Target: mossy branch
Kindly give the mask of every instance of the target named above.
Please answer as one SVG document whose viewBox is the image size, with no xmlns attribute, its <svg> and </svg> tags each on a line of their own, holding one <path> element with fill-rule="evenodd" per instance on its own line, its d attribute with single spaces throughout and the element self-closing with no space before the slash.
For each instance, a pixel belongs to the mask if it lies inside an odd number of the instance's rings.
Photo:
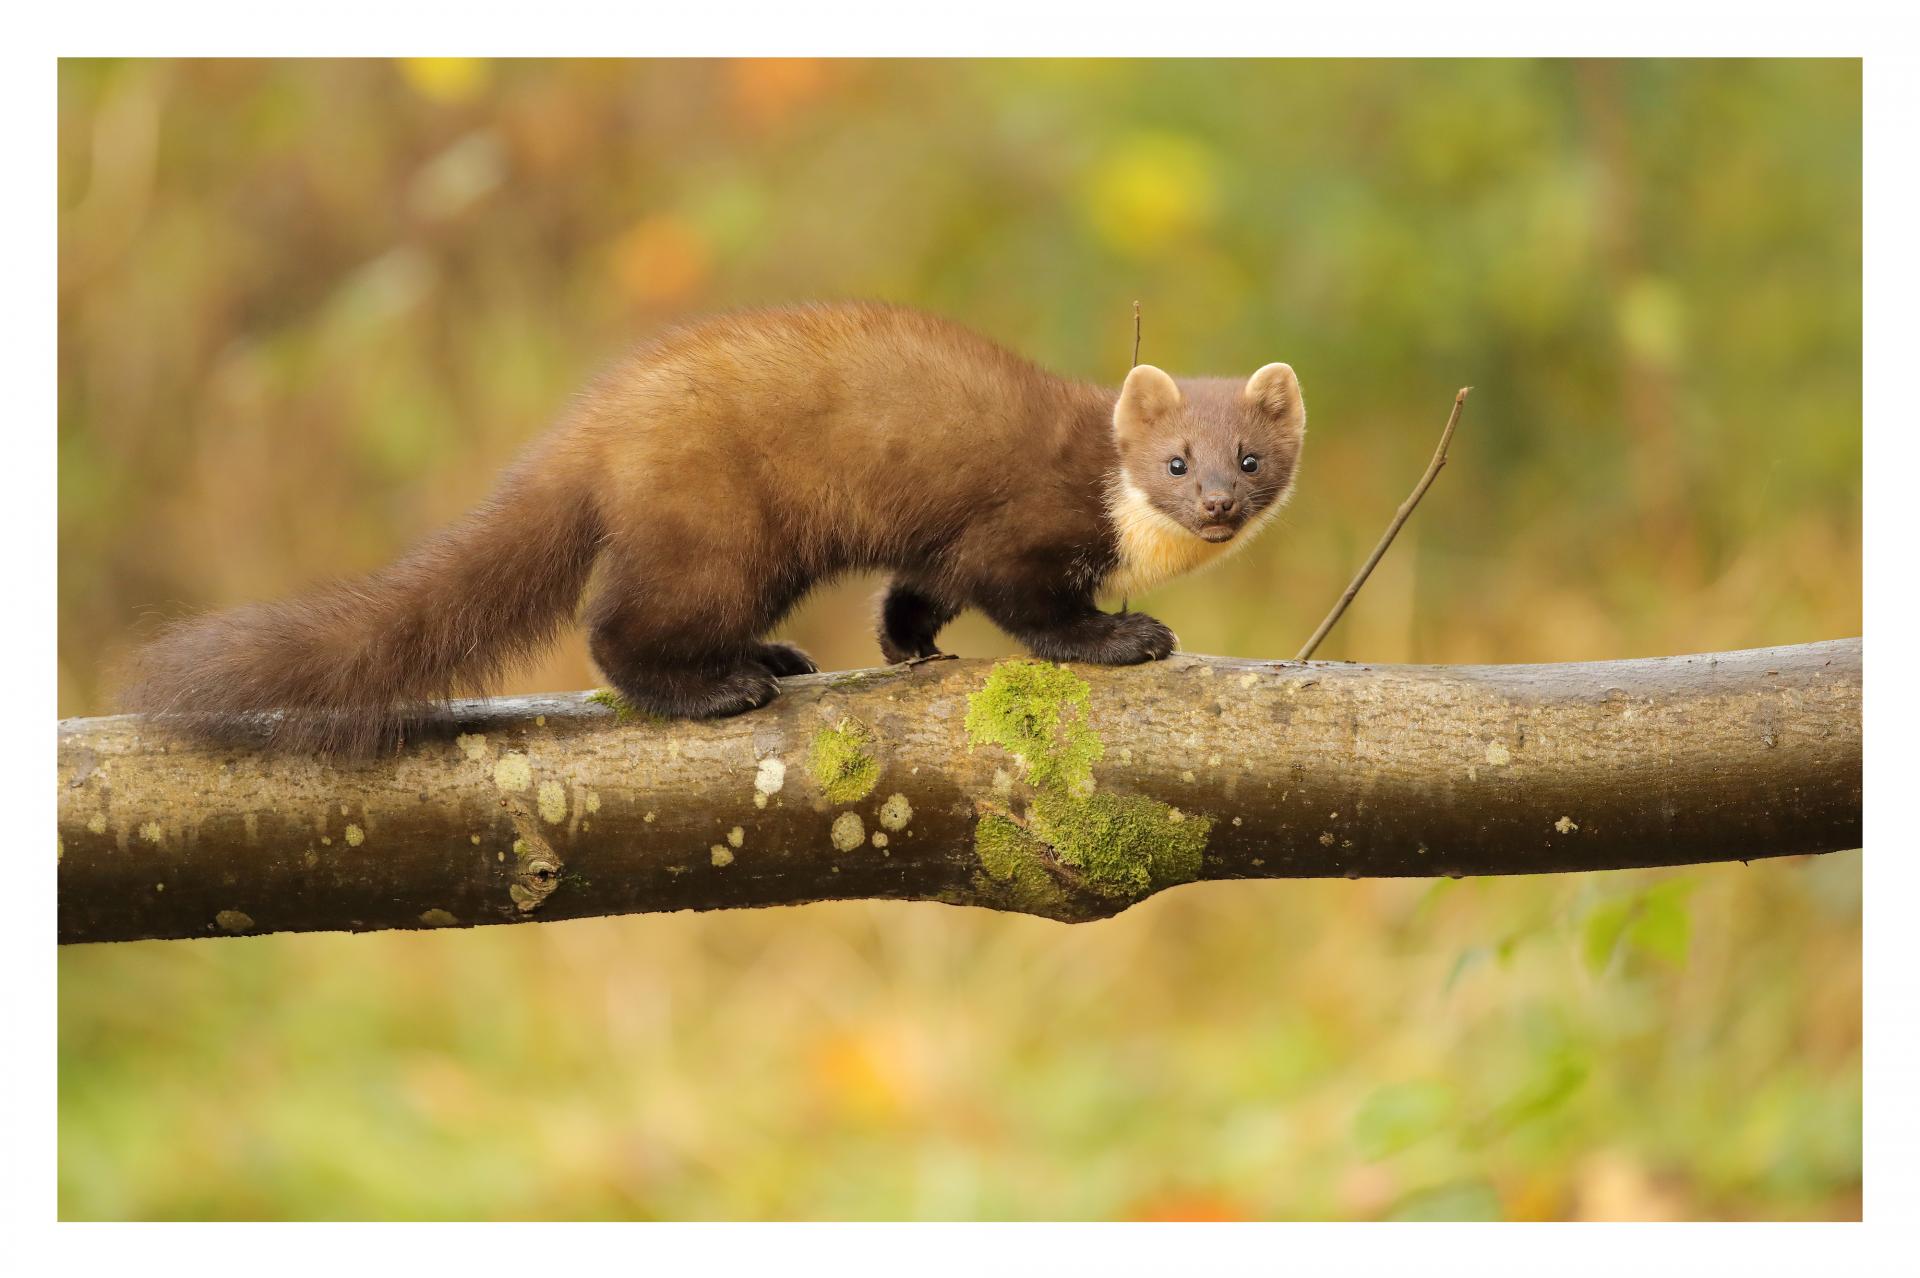
<svg viewBox="0 0 1920 1278">
<path fill-rule="evenodd" d="M 191 745 L 135 718 L 72 720 L 59 725 L 59 932 L 62 942 L 475 925 L 651 911 L 780 905 L 839 898 L 934 900 L 1078 920 L 1106 917 L 1164 888 L 1196 879 L 1539 873 L 1755 858 L 1858 847 L 1861 834 L 1861 643 L 1845 640 L 1788 648 L 1581 665 L 1430 667 L 1248 661 L 1192 656 L 1127 669 L 965 661 L 794 678 L 770 708 L 707 724 L 646 721 L 593 694 L 463 703 L 445 731 L 382 760 L 345 763 Z"/>
</svg>

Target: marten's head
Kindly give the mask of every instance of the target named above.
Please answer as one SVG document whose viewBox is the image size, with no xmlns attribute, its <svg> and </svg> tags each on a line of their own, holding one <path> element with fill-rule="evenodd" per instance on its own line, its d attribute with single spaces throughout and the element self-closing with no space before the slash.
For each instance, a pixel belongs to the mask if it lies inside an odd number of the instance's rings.
<svg viewBox="0 0 1920 1278">
<path fill-rule="evenodd" d="M 1124 382 L 1114 412 L 1113 424 L 1119 455 L 1119 470 L 1111 504 L 1116 520 L 1150 523 L 1167 535 L 1176 531 L 1160 527 L 1157 514 L 1208 544 L 1227 544 L 1281 505 L 1290 492 L 1305 430 L 1305 411 L 1297 377 L 1286 363 L 1270 363 L 1243 384 L 1234 379 L 1175 380 L 1155 366 L 1137 365 Z"/>
</svg>

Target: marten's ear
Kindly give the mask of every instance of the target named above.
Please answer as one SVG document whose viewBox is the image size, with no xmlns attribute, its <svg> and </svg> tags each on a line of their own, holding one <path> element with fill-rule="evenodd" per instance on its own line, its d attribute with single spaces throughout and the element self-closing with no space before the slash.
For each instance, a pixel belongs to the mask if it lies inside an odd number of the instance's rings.
<svg viewBox="0 0 1920 1278">
<path fill-rule="evenodd" d="M 1171 376 L 1155 366 L 1142 364 L 1133 368 L 1123 384 L 1114 412 L 1114 428 L 1116 436 L 1123 441 L 1137 436 L 1177 410 L 1181 403 L 1180 393 Z"/>
<path fill-rule="evenodd" d="M 1296 375 L 1289 365 L 1284 363 L 1270 363 L 1257 371 L 1249 380 L 1243 394 L 1256 409 L 1288 430 L 1297 433 L 1304 430 L 1305 422 L 1304 404 Z"/>
</svg>

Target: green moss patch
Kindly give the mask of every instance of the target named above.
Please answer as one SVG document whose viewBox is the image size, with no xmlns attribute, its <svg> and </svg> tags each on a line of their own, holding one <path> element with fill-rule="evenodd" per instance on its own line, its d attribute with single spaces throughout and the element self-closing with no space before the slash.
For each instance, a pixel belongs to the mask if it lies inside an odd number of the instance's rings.
<svg viewBox="0 0 1920 1278">
<path fill-rule="evenodd" d="M 1044 844 L 1005 816 L 988 813 L 975 826 L 975 850 L 988 880 L 1010 905 L 1022 911 L 1044 915 L 1053 913 L 1066 902 L 1066 894 L 1047 866 L 1047 852 Z"/>
<path fill-rule="evenodd" d="M 1154 799 L 1100 792 L 1082 797 L 1046 792 L 1036 795 L 1031 811 L 1032 833 L 1051 847 L 1060 861 L 1076 870 L 1089 885 L 1105 895 L 1134 896 L 1197 878 L 1211 825 L 1208 818 L 1186 814 Z"/>
<path fill-rule="evenodd" d="M 823 730 L 814 737 L 808 755 L 809 770 L 826 798 L 834 805 L 859 802 L 875 789 L 880 775 L 879 761 L 873 752 L 873 738 L 870 730 L 856 719 L 847 716 L 832 728 Z"/>
<path fill-rule="evenodd" d="M 1019 760 L 1034 794 L 1024 825 L 999 814 L 986 814 L 976 823 L 975 848 L 988 877 L 1006 886 L 1021 906 L 1061 896 L 1055 865 L 1094 892 L 1107 897 L 1132 898 L 1198 877 L 1212 821 L 1152 799 L 1095 790 L 1092 768 L 1105 749 L 1089 718 L 1090 685 L 1067 668 L 1040 661 L 1014 660 L 997 664 L 980 691 L 970 695 L 966 726 L 972 744 L 1002 747 Z"/>
<path fill-rule="evenodd" d="M 1086 682 L 1067 668 L 1040 661 L 1012 660 L 997 663 L 981 690 L 970 695 L 965 725 L 973 745 L 996 744 L 1023 761 L 1029 782 L 1037 788 L 1063 787 L 1080 791 L 1091 785 L 1091 766 L 1103 754 L 1103 743 L 1087 721 L 1090 688 Z"/>
</svg>

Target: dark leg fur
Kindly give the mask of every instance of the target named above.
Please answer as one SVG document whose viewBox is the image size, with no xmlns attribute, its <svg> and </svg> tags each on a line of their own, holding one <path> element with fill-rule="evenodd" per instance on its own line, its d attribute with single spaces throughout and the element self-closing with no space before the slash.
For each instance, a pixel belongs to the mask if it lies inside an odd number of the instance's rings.
<svg viewBox="0 0 1920 1278">
<path fill-rule="evenodd" d="M 779 694 L 778 676 L 811 672 L 816 668 L 802 651 L 792 645 L 758 641 L 754 635 L 775 623 L 783 609 L 765 598 L 755 598 L 745 581 L 712 577 L 700 585 L 708 609 L 696 618 L 677 614 L 615 576 L 588 610 L 591 656 L 613 686 L 634 708 L 672 718 L 707 718 L 734 715 L 768 704 Z"/>
<path fill-rule="evenodd" d="M 594 660 L 623 698 L 638 710 L 673 718 L 723 717 L 755 709 L 772 701 L 780 692 L 774 672 L 752 655 L 742 653 L 730 661 L 718 657 L 695 664 L 676 666 L 638 660 L 606 641 L 604 631 L 596 631 L 590 644 Z"/>
<path fill-rule="evenodd" d="M 958 610 L 910 585 L 897 581 L 890 584 L 881 604 L 878 631 L 879 644 L 886 661 L 893 663 L 942 655 L 935 642 L 939 631 L 956 615 Z"/>
<path fill-rule="evenodd" d="M 1096 609 L 1090 599 L 1068 602 L 1052 600 L 1037 606 L 1028 600 L 985 609 L 993 620 L 1044 660 L 1114 665 L 1136 664 L 1166 658 L 1177 645 L 1177 637 L 1163 623 L 1144 613 L 1107 614 Z"/>
<path fill-rule="evenodd" d="M 755 650 L 755 659 L 779 678 L 818 672 L 818 667 L 803 650 L 792 644 L 770 641 L 760 643 Z"/>
</svg>

